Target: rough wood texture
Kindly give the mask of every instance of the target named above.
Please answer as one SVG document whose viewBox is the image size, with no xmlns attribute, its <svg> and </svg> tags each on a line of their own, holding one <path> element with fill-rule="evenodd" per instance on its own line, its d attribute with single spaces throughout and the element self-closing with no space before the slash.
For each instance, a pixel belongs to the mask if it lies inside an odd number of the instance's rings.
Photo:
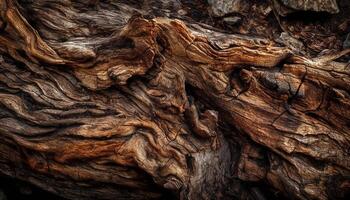
<svg viewBox="0 0 350 200">
<path fill-rule="evenodd" d="M 160 198 L 171 191 L 178 199 L 266 199 L 259 185 L 263 184 L 289 198 L 304 199 L 343 199 L 349 190 L 350 164 L 349 150 L 350 128 L 350 77 L 349 64 L 338 59 L 349 53 L 350 48 L 313 57 L 297 53 L 290 47 L 281 47 L 270 40 L 221 32 L 211 26 L 193 21 L 178 1 L 94 1 L 0 0 L 0 172 L 30 182 L 44 189 L 70 199 L 149 199 Z"/>
<path fill-rule="evenodd" d="M 321 12 L 338 13 L 339 11 L 338 5 L 336 0 L 311 0 L 313 1 L 305 0 L 273 0 L 275 4 L 275 5 L 278 9 L 278 13 L 284 16 L 285 16 L 289 13 L 291 13 L 297 11 L 314 11 Z"/>
</svg>

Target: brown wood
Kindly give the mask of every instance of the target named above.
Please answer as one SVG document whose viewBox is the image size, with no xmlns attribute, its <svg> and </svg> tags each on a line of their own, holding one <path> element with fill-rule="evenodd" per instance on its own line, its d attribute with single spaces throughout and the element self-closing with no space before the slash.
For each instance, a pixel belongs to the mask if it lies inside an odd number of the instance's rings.
<svg viewBox="0 0 350 200">
<path fill-rule="evenodd" d="M 30 182 L 46 190 L 70 199 L 149 199 L 160 198 L 170 193 L 181 199 L 267 199 L 265 188 L 290 199 L 343 199 L 350 188 L 350 159 L 349 155 L 350 125 L 350 77 L 349 64 L 340 59 L 350 53 L 350 49 L 338 49 L 314 56 L 293 45 L 281 46 L 270 39 L 233 34 L 196 21 L 191 16 L 189 5 L 175 1 L 110 1 L 90 1 L 0 0 L 0 170 L 3 174 Z M 282 29 L 289 22 L 279 20 Z M 241 30 L 244 34 L 247 23 Z"/>
</svg>

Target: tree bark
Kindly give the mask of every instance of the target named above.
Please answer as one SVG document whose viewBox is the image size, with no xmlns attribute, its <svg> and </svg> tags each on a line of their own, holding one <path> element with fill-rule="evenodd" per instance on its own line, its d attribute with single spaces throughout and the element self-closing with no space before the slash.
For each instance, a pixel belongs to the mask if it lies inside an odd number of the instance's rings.
<svg viewBox="0 0 350 200">
<path fill-rule="evenodd" d="M 295 50 L 295 46 L 281 46 L 271 40 L 258 37 L 233 34 L 196 21 L 182 6 L 179 1 L 94 1 L 0 0 L 0 170 L 3 174 L 30 182 L 44 189 L 69 199 L 158 199 L 170 194 L 181 199 L 266 199 L 268 191 L 280 192 L 282 196 L 292 199 L 345 199 L 350 187 L 350 159 L 349 155 L 350 125 L 350 77 L 349 64 L 343 61 L 350 49 L 344 49 L 313 56 Z"/>
</svg>

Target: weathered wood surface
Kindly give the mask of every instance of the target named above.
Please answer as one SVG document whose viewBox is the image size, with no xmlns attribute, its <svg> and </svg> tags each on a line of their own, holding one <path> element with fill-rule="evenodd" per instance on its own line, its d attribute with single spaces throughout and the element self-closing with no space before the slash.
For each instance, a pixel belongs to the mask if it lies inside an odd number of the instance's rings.
<svg viewBox="0 0 350 200">
<path fill-rule="evenodd" d="M 159 198 L 170 192 L 181 199 L 264 199 L 264 193 L 258 185 L 265 185 L 287 197 L 299 199 L 343 199 L 349 190 L 350 164 L 349 150 L 350 128 L 350 66 L 340 58 L 349 54 L 350 49 L 339 49 L 314 56 L 303 53 L 293 46 L 280 46 L 271 40 L 222 32 L 212 26 L 194 21 L 179 1 L 94 1 L 0 0 L 0 171 L 7 175 L 30 182 L 44 189 L 69 199 L 148 199 Z"/>
</svg>

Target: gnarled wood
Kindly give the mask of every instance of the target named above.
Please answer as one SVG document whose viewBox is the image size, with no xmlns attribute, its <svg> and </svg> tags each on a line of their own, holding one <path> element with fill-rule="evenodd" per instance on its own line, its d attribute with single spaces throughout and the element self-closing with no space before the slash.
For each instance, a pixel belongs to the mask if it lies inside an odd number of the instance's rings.
<svg viewBox="0 0 350 200">
<path fill-rule="evenodd" d="M 304 199 L 342 198 L 349 189 L 350 77 L 348 64 L 336 60 L 350 53 L 349 49 L 312 58 L 292 52 L 288 47 L 279 47 L 271 41 L 262 42 L 257 39 L 217 32 L 207 26 L 164 17 L 150 17 L 146 3 L 142 6 L 126 1 L 97 2 L 46 1 L 42 0 L 30 1 L 1 0 L 0 39 L 0 171 L 7 175 L 28 181 L 40 187 L 70 199 L 145 199 L 159 198 L 169 191 L 183 199 L 221 199 L 234 197 L 244 199 L 263 199 L 264 195 L 258 187 L 243 186 L 245 182 L 264 182 L 291 198 Z"/>
</svg>

